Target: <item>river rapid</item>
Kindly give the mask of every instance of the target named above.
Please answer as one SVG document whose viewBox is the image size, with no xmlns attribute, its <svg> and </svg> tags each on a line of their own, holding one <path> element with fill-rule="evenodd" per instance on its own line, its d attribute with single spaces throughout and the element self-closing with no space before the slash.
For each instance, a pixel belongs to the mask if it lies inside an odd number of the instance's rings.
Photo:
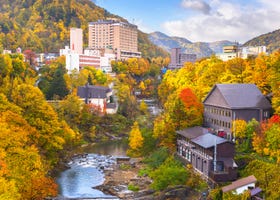
<svg viewBox="0 0 280 200">
<path fill-rule="evenodd" d="M 74 198 L 84 198 L 107 199 L 119 199 L 93 188 L 104 183 L 104 175 L 103 170 L 113 170 L 112 167 L 116 162 L 116 157 L 122 157 L 126 156 L 126 152 L 127 146 L 124 141 L 111 141 L 109 142 L 86 146 L 82 150 L 78 150 L 83 153 L 75 155 L 71 159 L 67 164 L 69 168 L 61 172 L 56 179 L 60 189 L 59 197 Z"/>
</svg>

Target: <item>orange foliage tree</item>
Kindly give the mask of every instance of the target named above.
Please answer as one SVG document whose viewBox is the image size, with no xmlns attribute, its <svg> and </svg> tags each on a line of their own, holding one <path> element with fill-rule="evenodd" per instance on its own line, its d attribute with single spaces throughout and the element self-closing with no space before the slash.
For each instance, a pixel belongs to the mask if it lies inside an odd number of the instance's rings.
<svg viewBox="0 0 280 200">
<path fill-rule="evenodd" d="M 280 134 L 279 136 L 280 128 L 280 117 L 277 115 L 275 115 L 266 121 L 261 124 L 261 129 L 259 132 L 255 132 L 253 138 L 253 142 L 252 142 L 254 150 L 259 154 L 269 156 L 269 158 L 277 162 L 278 163 L 280 163 Z"/>
</svg>

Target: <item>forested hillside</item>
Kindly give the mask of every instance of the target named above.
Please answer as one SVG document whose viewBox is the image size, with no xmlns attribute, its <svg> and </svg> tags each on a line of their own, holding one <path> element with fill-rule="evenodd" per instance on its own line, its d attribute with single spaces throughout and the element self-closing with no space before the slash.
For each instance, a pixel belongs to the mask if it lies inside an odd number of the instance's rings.
<svg viewBox="0 0 280 200">
<path fill-rule="evenodd" d="M 263 45 L 267 47 L 267 51 L 270 53 L 280 48 L 280 29 L 272 32 L 261 35 L 250 40 L 246 42 L 243 46 L 256 46 Z"/>
<path fill-rule="evenodd" d="M 37 76 L 36 72 L 29 65 L 23 61 L 23 57 L 21 54 L 5 55 L 0 54 L 0 59 L 0 153 L 0 199 L 18 200 L 29 199 L 42 199 L 46 196 L 56 196 L 57 192 L 57 187 L 54 181 L 49 174 L 50 170 L 58 163 L 60 154 L 64 148 L 75 144 L 79 137 L 77 132 L 74 132 L 64 120 L 59 119 L 57 112 L 47 103 L 43 94 L 39 88 L 33 86 Z"/>
<path fill-rule="evenodd" d="M 87 46 L 88 30 L 88 22 L 95 21 L 99 19 L 104 19 L 108 17 L 114 17 L 122 19 L 121 17 L 114 15 L 99 7 L 89 0 L 26 0 L 22 1 L 18 0 L 11 1 L 7 0 L 0 0 L 0 50 L 4 48 L 14 50 L 20 46 L 23 50 L 30 49 L 36 52 L 57 52 L 66 45 L 69 45 L 69 31 L 70 27 L 78 27 L 83 29 L 84 37 L 84 45 Z M 139 42 L 139 50 L 143 52 L 143 56 L 154 55 L 167 55 L 165 52 L 148 41 L 147 34 L 139 32 L 140 37 Z"/>
</svg>

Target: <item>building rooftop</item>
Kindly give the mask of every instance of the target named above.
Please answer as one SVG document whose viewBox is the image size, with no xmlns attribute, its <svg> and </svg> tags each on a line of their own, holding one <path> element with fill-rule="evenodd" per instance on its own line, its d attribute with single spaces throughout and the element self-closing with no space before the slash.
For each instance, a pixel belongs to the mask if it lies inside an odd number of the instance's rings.
<svg viewBox="0 0 280 200">
<path fill-rule="evenodd" d="M 85 97 L 92 98 L 102 98 L 102 99 L 107 97 L 107 93 L 111 92 L 111 89 L 107 87 L 102 86 L 86 85 L 87 86 L 82 86 L 78 87 L 78 90 L 77 95 L 82 98 L 87 98 Z"/>
<path fill-rule="evenodd" d="M 89 22 L 89 25 L 102 24 L 110 24 L 114 25 L 112 24 L 124 25 L 134 28 L 138 28 L 136 27 L 138 26 L 125 21 L 121 21 L 120 19 L 110 19 L 108 20 L 100 20 L 92 22 Z"/>
<path fill-rule="evenodd" d="M 217 136 L 210 133 L 206 133 L 208 134 L 201 135 L 193 139 L 192 138 L 192 142 L 198 144 L 198 145 L 203 147 L 204 148 L 209 148 L 219 144 L 221 144 L 229 141 L 225 139 Z"/>
<path fill-rule="evenodd" d="M 199 126 L 195 126 L 195 127 L 188 128 L 183 130 L 175 131 L 179 134 L 185 137 L 185 138 L 192 139 L 204 134 L 207 134 L 208 132 L 209 131 L 205 128 Z"/>
<path fill-rule="evenodd" d="M 204 148 L 209 148 L 219 144 L 221 144 L 229 141 L 221 137 L 215 135 L 211 133 L 209 133 L 208 129 L 204 128 L 205 127 L 195 126 L 197 127 L 193 127 L 182 130 L 177 131 L 176 130 L 177 134 L 181 135 L 190 140 L 194 143 Z"/>
<path fill-rule="evenodd" d="M 255 84 L 216 84 L 208 94 L 203 102 L 205 105 L 209 105 L 209 104 L 214 106 L 223 107 L 234 109 L 245 108 L 257 108 L 268 109 L 272 108 L 270 103 L 260 91 Z"/>
<path fill-rule="evenodd" d="M 225 192 L 231 191 L 241 187 L 244 186 L 245 186 L 252 183 L 256 183 L 257 181 L 257 180 L 254 175 L 249 176 L 244 178 L 238 179 L 238 180 L 233 182 L 229 185 L 222 187 L 222 191 Z"/>
</svg>

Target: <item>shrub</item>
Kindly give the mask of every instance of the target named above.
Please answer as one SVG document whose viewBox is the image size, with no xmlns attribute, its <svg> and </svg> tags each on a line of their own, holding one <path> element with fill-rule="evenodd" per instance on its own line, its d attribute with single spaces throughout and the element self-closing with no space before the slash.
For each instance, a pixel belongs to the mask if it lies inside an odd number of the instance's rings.
<svg viewBox="0 0 280 200">
<path fill-rule="evenodd" d="M 160 148 L 154 152 L 148 157 L 143 161 L 148 164 L 148 166 L 154 169 L 160 166 L 168 157 L 168 149 L 164 147 L 162 147 Z"/>
<path fill-rule="evenodd" d="M 181 164 L 180 162 L 174 159 L 174 157 L 169 157 L 171 158 L 166 159 L 166 161 L 155 170 L 150 173 L 150 177 L 153 179 L 153 183 L 151 185 L 152 188 L 156 190 L 162 190 L 168 187 L 168 186 L 183 185 L 185 184 L 188 176 L 188 172 L 186 170 Z"/>
<path fill-rule="evenodd" d="M 139 191 L 139 187 L 135 185 L 130 183 L 128 186 L 128 190 L 135 191 L 133 192 Z"/>
</svg>

